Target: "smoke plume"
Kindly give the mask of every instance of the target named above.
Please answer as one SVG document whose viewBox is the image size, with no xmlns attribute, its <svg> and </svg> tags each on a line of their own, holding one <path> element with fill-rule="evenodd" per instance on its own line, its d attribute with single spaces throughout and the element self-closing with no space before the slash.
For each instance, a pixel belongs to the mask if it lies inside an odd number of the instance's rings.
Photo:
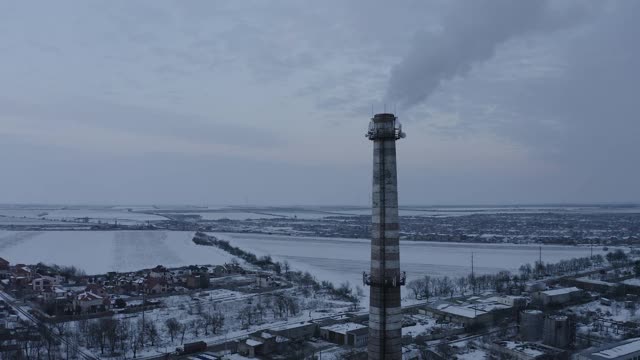
<svg viewBox="0 0 640 360">
<path fill-rule="evenodd" d="M 473 65 L 491 58 L 499 45 L 513 38 L 534 31 L 555 28 L 558 23 L 548 1 L 476 0 L 457 2 L 445 18 L 439 31 L 435 32 L 422 32 L 416 35 L 413 45 L 401 62 L 392 68 L 390 80 L 386 96 L 388 101 L 408 108 L 426 100 L 444 80 L 467 74 Z"/>
</svg>

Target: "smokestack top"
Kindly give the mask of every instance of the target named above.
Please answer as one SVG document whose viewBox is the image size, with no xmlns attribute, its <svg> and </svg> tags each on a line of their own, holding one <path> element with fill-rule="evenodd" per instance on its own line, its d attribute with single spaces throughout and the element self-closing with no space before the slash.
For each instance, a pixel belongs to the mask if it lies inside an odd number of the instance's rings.
<svg viewBox="0 0 640 360">
<path fill-rule="evenodd" d="M 375 114 L 371 121 L 373 121 L 377 123 L 380 122 L 394 121 L 398 118 L 392 113 L 378 113 L 380 114 Z"/>
<path fill-rule="evenodd" d="M 391 113 L 378 113 L 371 119 L 367 133 L 365 136 L 371 140 L 379 140 L 390 139 L 397 140 L 405 137 L 406 135 L 402 130 L 402 126 L 395 115 Z"/>
</svg>

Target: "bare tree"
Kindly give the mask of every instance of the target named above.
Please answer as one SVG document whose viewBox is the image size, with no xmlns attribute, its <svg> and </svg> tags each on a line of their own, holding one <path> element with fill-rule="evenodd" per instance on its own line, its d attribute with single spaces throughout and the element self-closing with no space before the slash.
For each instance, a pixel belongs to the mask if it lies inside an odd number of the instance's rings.
<svg viewBox="0 0 640 360">
<path fill-rule="evenodd" d="M 416 279 L 411 281 L 407 284 L 407 288 L 412 291 L 413 294 L 415 298 L 419 298 L 423 295 L 425 288 L 425 283 L 424 279 Z"/>
<path fill-rule="evenodd" d="M 165 325 L 167 329 L 167 333 L 168 333 L 171 339 L 172 344 L 173 342 L 175 337 L 180 331 L 181 326 L 183 326 L 178 322 L 176 318 L 170 318 L 166 320 Z"/>
<path fill-rule="evenodd" d="M 187 328 L 188 328 L 186 324 L 181 323 L 179 332 L 180 332 L 181 339 L 180 343 L 183 344 L 184 344 L 184 339 Z"/>
<path fill-rule="evenodd" d="M 189 327 L 191 330 L 191 331 L 195 337 L 198 337 L 201 329 L 202 327 L 202 322 L 199 320 L 194 320 L 189 323 Z"/>
<path fill-rule="evenodd" d="M 148 340 L 151 344 L 151 346 L 155 346 L 157 341 L 159 337 L 159 334 L 156 326 L 154 322 L 147 320 L 146 321 L 144 326 L 144 330 L 145 334 L 144 335 L 146 340 Z"/>
</svg>

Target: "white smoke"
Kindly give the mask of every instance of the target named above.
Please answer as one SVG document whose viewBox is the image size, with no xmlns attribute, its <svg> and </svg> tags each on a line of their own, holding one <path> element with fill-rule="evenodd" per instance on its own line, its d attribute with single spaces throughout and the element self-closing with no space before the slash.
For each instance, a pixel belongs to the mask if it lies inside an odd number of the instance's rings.
<svg viewBox="0 0 640 360">
<path fill-rule="evenodd" d="M 428 99 L 443 81 L 467 74 L 475 63 L 485 61 L 491 58 L 499 45 L 515 37 L 539 30 L 553 30 L 573 22 L 568 18 L 575 18 L 577 9 L 570 6 L 560 10 L 551 8 L 549 0 L 522 1 L 508 0 L 474 0 L 457 2 L 444 18 L 440 31 L 434 32 L 422 32 L 416 35 L 413 45 L 408 53 L 391 71 L 391 76 L 386 95 L 388 102 L 397 104 L 405 108 L 411 107 Z"/>
</svg>

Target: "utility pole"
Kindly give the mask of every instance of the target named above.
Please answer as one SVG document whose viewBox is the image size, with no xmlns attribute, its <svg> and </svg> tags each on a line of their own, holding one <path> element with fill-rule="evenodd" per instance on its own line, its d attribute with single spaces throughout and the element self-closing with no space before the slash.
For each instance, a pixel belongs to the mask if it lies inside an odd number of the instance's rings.
<svg viewBox="0 0 640 360">
<path fill-rule="evenodd" d="M 541 244 L 539 247 L 539 264 L 542 265 L 542 257 L 541 253 L 542 249 Z"/>
<path fill-rule="evenodd" d="M 146 326 L 145 319 L 146 299 L 146 289 L 143 289 L 143 302 L 142 307 L 143 305 L 142 314 L 142 324 L 141 341 L 141 345 L 144 346 L 144 342 L 145 326 Z"/>
<path fill-rule="evenodd" d="M 476 281 L 475 282 L 474 265 L 474 254 L 475 253 L 471 252 L 471 275 L 472 287 L 473 295 L 477 294 L 476 293 L 476 289 L 475 285 Z"/>
</svg>

